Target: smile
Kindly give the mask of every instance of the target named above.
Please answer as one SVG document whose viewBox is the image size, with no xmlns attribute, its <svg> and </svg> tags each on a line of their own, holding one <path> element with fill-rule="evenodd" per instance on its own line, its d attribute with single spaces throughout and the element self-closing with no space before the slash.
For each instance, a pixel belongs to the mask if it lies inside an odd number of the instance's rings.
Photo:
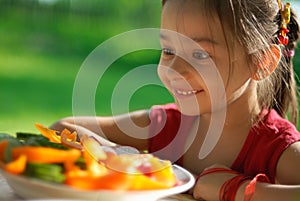
<svg viewBox="0 0 300 201">
<path fill-rule="evenodd" d="M 175 90 L 174 90 L 177 95 L 182 96 L 189 96 L 194 95 L 202 91 L 203 90 L 181 90 L 177 89 Z"/>
<path fill-rule="evenodd" d="M 198 93 L 197 92 L 197 90 L 181 91 L 183 90 L 175 90 L 177 94 L 182 95 L 190 95 Z"/>
</svg>

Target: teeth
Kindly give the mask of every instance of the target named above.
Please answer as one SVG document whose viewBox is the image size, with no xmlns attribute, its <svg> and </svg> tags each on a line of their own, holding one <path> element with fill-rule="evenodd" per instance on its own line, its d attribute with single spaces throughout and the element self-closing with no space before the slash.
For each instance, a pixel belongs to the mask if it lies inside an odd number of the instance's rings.
<svg viewBox="0 0 300 201">
<path fill-rule="evenodd" d="M 189 95 L 194 94 L 198 91 L 196 90 L 192 90 L 186 91 L 176 90 L 176 94 L 177 93 L 181 95 Z"/>
</svg>

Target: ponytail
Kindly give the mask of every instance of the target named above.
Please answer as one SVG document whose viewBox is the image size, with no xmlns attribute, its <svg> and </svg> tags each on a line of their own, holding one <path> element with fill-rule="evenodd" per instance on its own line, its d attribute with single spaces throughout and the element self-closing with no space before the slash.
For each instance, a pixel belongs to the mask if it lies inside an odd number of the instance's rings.
<svg viewBox="0 0 300 201">
<path fill-rule="evenodd" d="M 298 22 L 297 22 L 295 13 L 292 10 L 291 15 L 290 22 L 287 27 L 289 31 L 287 35 L 289 39 L 288 45 L 282 46 L 282 56 L 281 61 L 276 73 L 277 80 L 275 84 L 275 92 L 273 101 L 270 106 L 277 111 L 280 115 L 284 117 L 288 114 L 290 118 L 290 121 L 297 125 L 298 119 L 298 112 L 297 91 L 294 72 L 293 63 L 293 58 L 299 37 L 300 33 Z M 276 18 L 276 21 L 279 28 L 281 21 L 280 11 Z"/>
</svg>

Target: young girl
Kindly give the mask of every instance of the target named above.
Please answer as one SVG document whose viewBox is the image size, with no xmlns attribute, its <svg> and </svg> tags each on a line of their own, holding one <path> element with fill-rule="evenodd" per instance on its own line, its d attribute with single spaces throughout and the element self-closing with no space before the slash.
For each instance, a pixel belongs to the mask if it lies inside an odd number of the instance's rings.
<svg viewBox="0 0 300 201">
<path fill-rule="evenodd" d="M 299 32 L 299 28 L 293 13 L 289 14 L 290 5 L 274 0 L 164 0 L 163 5 L 161 27 L 162 54 L 158 68 L 159 77 L 174 97 L 175 103 L 153 107 L 149 110 L 138 111 L 114 117 L 73 117 L 65 118 L 55 123 L 52 128 L 59 130 L 65 128 L 77 130 L 78 134 L 86 133 L 104 136 L 109 140 L 102 139 L 103 144 L 115 145 L 114 143 L 130 145 L 142 150 L 146 150 L 159 156 L 176 162 L 198 176 L 193 192 L 195 199 L 214 200 L 249 200 L 253 201 L 300 200 L 300 135 L 293 124 L 297 124 L 297 104 L 292 60 Z M 287 115 L 292 123 L 286 120 Z"/>
</svg>

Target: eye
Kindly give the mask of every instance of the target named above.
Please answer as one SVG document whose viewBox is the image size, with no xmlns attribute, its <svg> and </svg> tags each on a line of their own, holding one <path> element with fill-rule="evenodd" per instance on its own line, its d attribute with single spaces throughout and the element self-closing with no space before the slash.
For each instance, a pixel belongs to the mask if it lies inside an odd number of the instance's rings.
<svg viewBox="0 0 300 201">
<path fill-rule="evenodd" d="M 163 48 L 162 50 L 163 54 L 167 56 L 174 55 L 175 55 L 175 50 L 168 48 Z"/>
<path fill-rule="evenodd" d="M 193 56 L 196 60 L 197 59 L 201 60 L 210 58 L 210 56 L 206 51 L 202 50 L 197 50 L 193 52 Z"/>
</svg>

